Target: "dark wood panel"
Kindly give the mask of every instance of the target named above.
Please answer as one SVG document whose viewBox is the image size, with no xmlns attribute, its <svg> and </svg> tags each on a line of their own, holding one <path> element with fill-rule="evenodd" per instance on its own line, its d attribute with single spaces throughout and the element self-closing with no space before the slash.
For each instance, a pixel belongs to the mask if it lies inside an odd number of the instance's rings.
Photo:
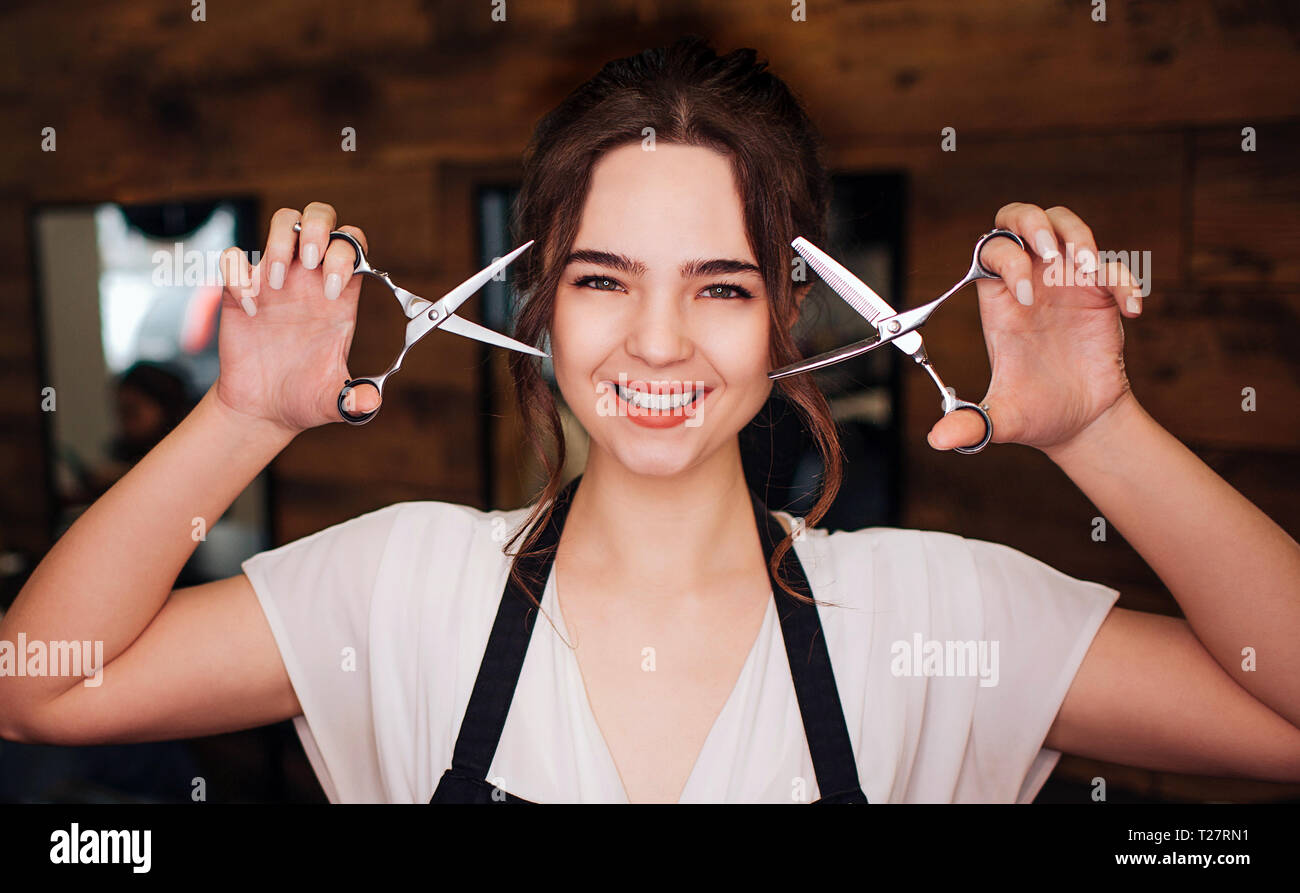
<svg viewBox="0 0 1300 893">
<path fill-rule="evenodd" d="M 1293 802 L 1300 793 L 1300 785 L 1231 778 L 1216 778 L 1156 772 L 1064 754 L 1052 778 L 1091 787 L 1093 778 L 1104 778 L 1109 791 L 1125 791 L 1154 800 L 1195 803 L 1244 803 Z"/>
<path fill-rule="evenodd" d="M 1292 347 L 1300 336 L 1300 289 L 1292 293 L 1242 292 L 1228 286 L 1210 289 L 1182 289 L 1149 303 L 1150 313 L 1139 320 L 1126 323 L 1126 366 L 1135 393 L 1150 413 L 1181 440 L 1206 446 L 1300 450 L 1300 355 Z M 1255 411 L 1243 411 L 1244 388 L 1255 389 Z"/>
<path fill-rule="evenodd" d="M 445 486 L 415 488 L 405 484 L 383 481 L 361 485 L 343 483 L 336 480 L 323 479 L 318 481 L 288 480 L 276 483 L 279 506 L 276 519 L 276 538 L 279 543 L 287 543 L 363 514 L 400 502 L 424 500 L 446 501 L 459 504 L 471 504 L 475 493 L 465 489 Z"/>
<path fill-rule="evenodd" d="M 445 487 L 479 493 L 482 456 L 474 448 L 476 397 L 471 393 L 394 378 L 385 408 L 369 425 L 357 427 L 336 423 L 301 434 L 275 461 L 276 481 L 309 480 L 328 486 L 331 481 L 341 486 L 364 484 L 370 486 L 385 482 L 413 487 Z"/>
<path fill-rule="evenodd" d="M 1197 132 L 1195 141 L 1196 163 L 1193 187 L 1191 267 L 1199 282 L 1253 286 L 1264 284 L 1300 284 L 1300 171 L 1295 162 L 1300 156 L 1300 124 L 1256 121 L 1244 116 L 1237 126 Z M 1256 151 L 1243 151 L 1242 126 L 1255 126 Z"/>
</svg>

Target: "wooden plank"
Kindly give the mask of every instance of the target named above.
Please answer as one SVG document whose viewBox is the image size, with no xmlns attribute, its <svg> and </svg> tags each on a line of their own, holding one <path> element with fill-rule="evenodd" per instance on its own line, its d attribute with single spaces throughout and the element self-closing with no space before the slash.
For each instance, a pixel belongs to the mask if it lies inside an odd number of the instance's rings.
<svg viewBox="0 0 1300 893">
<path fill-rule="evenodd" d="M 1197 132 L 1195 141 L 1196 163 L 1193 181 L 1193 209 L 1191 239 L 1191 269 L 1199 282 L 1252 286 L 1277 284 L 1300 285 L 1300 222 L 1295 211 L 1300 202 L 1300 174 L 1294 162 L 1300 155 L 1300 124 L 1257 121 L 1244 116 L 1237 126 Z M 1243 151 L 1242 127 L 1248 125 L 1255 127 L 1256 151 Z"/>
<path fill-rule="evenodd" d="M 471 504 L 474 493 L 453 487 L 415 488 L 408 485 L 388 482 L 360 485 L 349 485 L 334 481 L 303 481 L 290 479 L 276 482 L 276 540 L 278 544 L 287 543 L 366 513 L 400 502 L 426 500 L 446 501 L 461 504 Z"/>
<path fill-rule="evenodd" d="M 1064 754 L 1053 775 L 1054 779 L 1091 786 L 1093 778 L 1106 779 L 1108 791 L 1117 790 L 1164 802 L 1245 803 L 1291 802 L 1300 794 L 1300 785 L 1232 778 L 1221 778 L 1158 772 Z M 1111 801 L 1124 802 L 1120 797 L 1108 797 Z"/>
<path fill-rule="evenodd" d="M 326 485 L 385 484 L 453 489 L 474 493 L 477 499 L 480 464 L 479 453 L 464 446 L 475 437 L 475 398 L 471 393 L 408 381 L 400 385 L 396 377 L 384 409 L 368 426 L 355 427 L 337 423 L 301 434 L 277 459 L 274 468 L 277 483 L 293 480 L 307 480 Z"/>
<path fill-rule="evenodd" d="M 298 20 L 281 6 L 226 13 L 200 25 L 186 20 L 172 3 L 156 0 L 136 12 L 72 11 L 53 3 L 6 14 L 7 31 L 42 35 L 42 40 L 25 42 L 0 87 L 0 111 L 19 133 L 39 133 L 42 120 L 60 127 L 60 152 L 43 154 L 31 139 L 22 151 L 0 154 L 0 182 L 41 184 L 71 178 L 100 185 L 180 179 L 246 169 L 251 158 L 263 169 L 356 169 L 373 159 L 470 158 L 521 149 L 536 118 L 608 59 L 665 40 L 693 24 L 722 35 L 720 46 L 755 45 L 805 98 L 815 119 L 833 142 L 864 143 L 904 134 L 938 142 L 941 127 L 954 126 L 960 134 L 1152 129 L 1198 123 L 1225 127 L 1292 116 L 1300 101 L 1300 80 L 1275 74 L 1296 69 L 1297 57 L 1284 15 L 1255 10 L 1255 20 L 1217 16 L 1211 1 L 1115 9 L 1108 23 L 1090 22 L 1087 7 L 955 4 L 949 1 L 818 6 L 807 22 L 793 23 L 785 7 L 757 14 L 750 3 L 733 0 L 659 19 L 634 0 L 614 0 L 574 17 L 574 2 L 513 4 L 509 23 L 491 24 L 486 6 L 456 13 L 405 2 L 382 4 L 392 16 L 367 16 L 364 26 L 348 27 L 353 16 L 306 7 Z M 361 150 L 351 158 L 337 150 L 342 126 L 356 126 Z"/>
<path fill-rule="evenodd" d="M 411 287 L 398 277 L 399 273 L 431 273 L 444 264 L 436 218 L 433 213 L 437 189 L 432 169 L 427 165 L 376 166 L 349 171 L 287 173 L 260 179 L 255 185 L 260 202 L 259 238 L 264 242 L 271 215 L 280 207 L 300 209 L 312 201 L 322 201 L 334 206 L 338 214 L 338 222 L 359 227 L 366 236 L 372 261 L 378 267 L 389 272 L 403 287 Z"/>
<path fill-rule="evenodd" d="M 1300 337 L 1300 292 L 1244 291 L 1229 287 L 1179 289 L 1150 302 L 1142 319 L 1126 323 L 1126 367 L 1135 393 L 1151 414 L 1183 441 L 1206 446 L 1293 451 L 1300 447 L 1300 356 L 1294 347 Z M 1255 390 L 1255 411 L 1243 411 L 1244 389 Z"/>
</svg>

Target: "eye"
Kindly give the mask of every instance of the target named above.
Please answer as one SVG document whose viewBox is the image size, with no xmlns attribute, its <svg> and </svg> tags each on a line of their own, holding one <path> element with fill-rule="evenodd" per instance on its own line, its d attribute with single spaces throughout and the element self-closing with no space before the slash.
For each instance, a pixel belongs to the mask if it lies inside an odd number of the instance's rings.
<svg viewBox="0 0 1300 893">
<path fill-rule="evenodd" d="M 621 284 L 614 280 L 608 277 L 590 275 L 581 277 L 573 281 L 572 285 L 581 288 L 590 288 L 597 290 L 615 291 L 622 288 Z"/>
<path fill-rule="evenodd" d="M 702 294 L 707 297 L 724 300 L 748 299 L 754 297 L 750 291 L 738 285 L 726 283 L 716 283 L 707 287 Z"/>
</svg>

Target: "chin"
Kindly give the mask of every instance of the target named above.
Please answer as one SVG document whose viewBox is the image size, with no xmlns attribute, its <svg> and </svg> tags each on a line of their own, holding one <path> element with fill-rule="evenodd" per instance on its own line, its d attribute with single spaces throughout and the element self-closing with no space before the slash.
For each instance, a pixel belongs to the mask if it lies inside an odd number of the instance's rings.
<svg viewBox="0 0 1300 893">
<path fill-rule="evenodd" d="M 683 438 L 681 428 L 672 433 L 636 430 L 613 438 L 602 445 L 618 462 L 634 474 L 659 477 L 672 477 L 688 470 L 703 458 L 702 445 L 690 435 L 695 432 L 686 431 Z"/>
</svg>

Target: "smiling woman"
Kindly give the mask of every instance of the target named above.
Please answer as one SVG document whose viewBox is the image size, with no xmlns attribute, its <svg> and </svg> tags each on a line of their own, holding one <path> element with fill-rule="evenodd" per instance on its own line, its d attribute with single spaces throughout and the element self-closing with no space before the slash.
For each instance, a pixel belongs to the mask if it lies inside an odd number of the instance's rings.
<svg viewBox="0 0 1300 893">
<path fill-rule="evenodd" d="M 1010 547 L 935 531 L 877 528 L 829 533 L 814 527 L 839 485 L 838 447 L 825 400 L 807 376 L 778 383 L 816 437 L 825 462 L 818 503 L 806 519 L 768 510 L 745 482 L 738 437 L 771 395 L 770 370 L 798 359 L 791 333 L 807 285 L 791 275 L 794 237 L 821 240 L 828 186 L 816 132 L 791 91 L 746 49 L 722 57 L 692 38 L 608 64 L 541 121 L 528 151 L 515 220 L 518 237 L 537 240 L 517 270 L 525 302 L 516 335 L 527 346 L 550 342 L 558 389 L 591 438 L 584 474 L 561 487 L 564 446 L 556 404 L 534 356 L 510 356 L 523 419 L 552 472 L 535 503 L 490 513 L 441 502 L 400 502 L 248 559 L 238 577 L 171 593 L 169 584 L 191 549 L 189 518 L 215 515 L 300 432 L 333 420 L 360 294 L 352 249 L 329 238 L 339 228 L 365 247 L 365 235 L 322 203 L 276 212 L 259 269 L 231 251 L 228 282 L 252 283 L 257 315 L 240 311 L 243 286 L 227 286 L 220 333 L 221 376 L 198 407 L 122 481 L 85 513 L 40 566 L 0 625 L 0 637 L 103 641 L 108 667 L 94 694 L 60 679 L 0 679 L 0 730 L 8 737 L 71 744 L 218 732 L 290 717 L 332 802 L 1031 802 L 1063 752 L 1175 771 L 1300 780 L 1299 545 L 1162 429 L 1136 402 L 1123 371 L 1121 315 L 1138 316 L 1119 275 L 1048 283 L 1043 267 L 1061 252 L 1097 257 L 1091 230 L 1068 209 L 1008 203 L 992 221 L 1038 251 L 1004 239 L 984 259 L 998 277 L 978 282 L 981 319 L 993 369 L 988 401 L 999 441 L 1041 449 L 1086 493 L 1168 584 L 1190 621 L 1116 610 L 1116 589 L 1073 578 Z M 946 417 L 930 433 L 936 449 L 970 443 L 972 420 Z M 1257 668 L 1238 665 L 1242 642 L 1270 658 Z"/>
<path fill-rule="evenodd" d="M 631 357 L 610 359 L 584 373 L 593 385 L 556 378 L 569 405 L 593 439 L 597 422 L 582 391 L 620 374 L 647 380 L 647 390 L 676 387 L 673 378 L 705 382 L 708 399 L 694 408 L 715 421 L 685 448 L 686 424 L 671 441 L 630 437 L 625 426 L 603 425 L 621 462 L 637 449 L 665 475 L 690 467 L 707 477 L 735 459 L 718 448 L 760 410 L 770 386 L 755 374 L 800 358 L 791 330 L 806 290 L 791 277 L 794 237 L 822 238 L 831 196 L 820 135 L 791 91 L 748 49 L 719 58 L 702 40 L 684 39 L 673 47 L 610 63 L 539 122 L 527 152 L 523 185 L 515 208 L 514 231 L 539 234 L 537 249 L 516 268 L 516 286 L 526 299 L 517 327 L 520 340 L 535 344 L 549 331 L 555 344 L 582 345 L 575 366 L 599 363 L 613 341 L 626 336 Z M 529 527 L 534 537 L 561 482 L 565 444 L 553 396 L 535 364 L 510 360 L 525 428 L 550 472 Z M 807 425 L 824 466 L 821 492 L 806 518 L 814 526 L 835 498 L 842 471 L 828 402 L 809 377 L 787 382 L 783 392 Z M 579 290 L 614 291 L 627 299 L 612 303 L 577 294 Z M 773 570 L 793 542 L 787 537 L 773 554 Z M 708 344 L 696 357 L 682 355 Z M 711 468 L 697 462 L 708 455 Z"/>
</svg>

